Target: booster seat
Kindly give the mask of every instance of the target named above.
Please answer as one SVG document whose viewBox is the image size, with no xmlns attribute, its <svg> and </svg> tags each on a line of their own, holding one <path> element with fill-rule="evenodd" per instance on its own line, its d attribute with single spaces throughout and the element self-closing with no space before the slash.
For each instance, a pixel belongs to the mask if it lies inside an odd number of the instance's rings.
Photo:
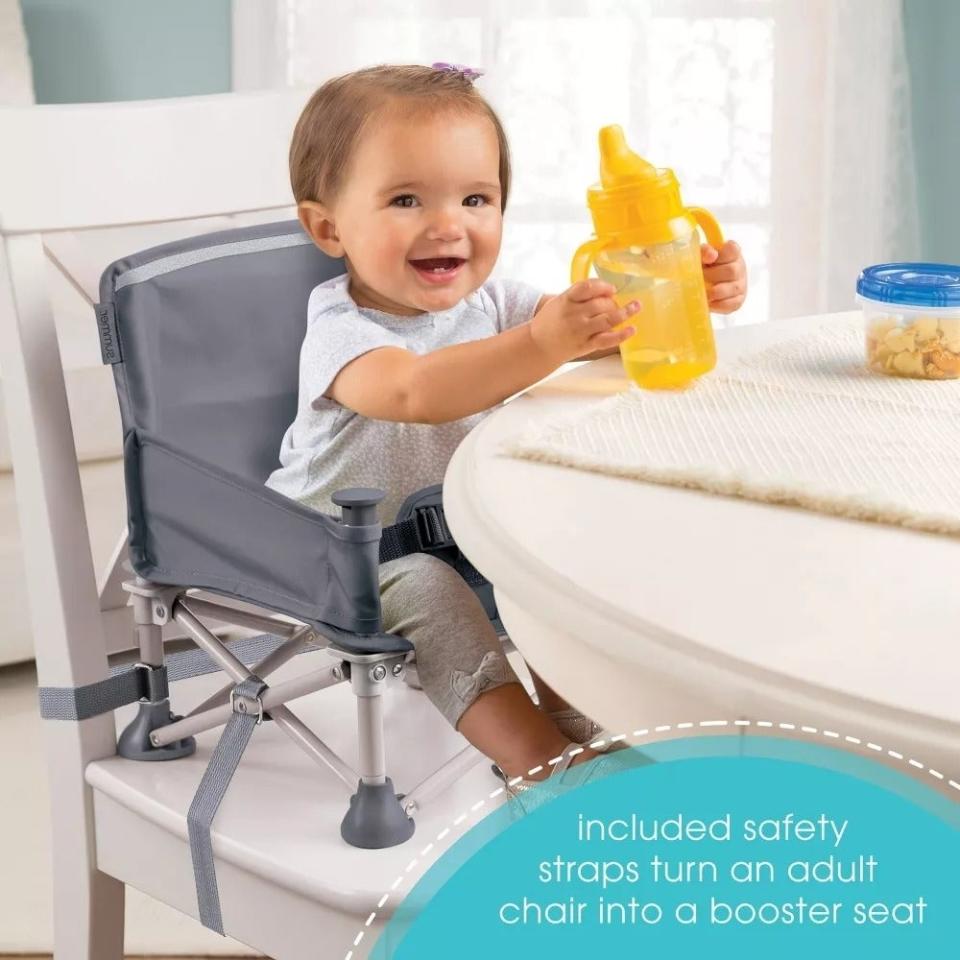
<svg viewBox="0 0 960 960">
<path fill-rule="evenodd" d="M 491 587 L 462 557 L 445 525 L 439 486 L 411 495 L 393 526 L 382 532 L 376 506 L 384 492 L 356 487 L 333 495 L 342 518 L 317 513 L 263 486 L 277 462 L 280 440 L 297 409 L 299 352 L 306 328 L 306 305 L 313 286 L 345 270 L 315 247 L 296 220 L 225 231 L 163 245 L 114 262 L 103 272 L 96 314 L 103 361 L 112 365 L 121 413 L 130 565 L 137 576 L 123 584 L 133 603 L 140 659 L 133 669 L 115 668 L 109 680 L 79 688 L 40 688 L 41 712 L 47 718 L 82 719 L 139 700 L 138 715 L 118 740 L 118 753 L 136 761 L 172 760 L 195 751 L 193 734 L 227 723 L 187 817 L 202 922 L 216 930 L 222 928 L 208 830 L 254 726 L 270 719 L 354 790 L 339 831 L 354 847 L 379 848 L 400 843 L 412 836 L 418 800 L 440 790 L 477 756 L 469 747 L 404 797 L 398 797 L 386 772 L 381 699 L 388 683 L 404 679 L 413 645 L 381 630 L 378 563 L 417 550 L 432 552 L 453 565 L 475 590 L 499 628 Z M 288 699 L 348 681 L 357 697 L 359 771 L 354 772 L 284 705 Z M 168 681 L 222 668 L 232 681 L 184 718 L 171 713 Z M 269 688 L 262 678 L 298 653 L 321 647 L 334 656 L 334 665 Z M 202 623 L 202 617 L 269 632 L 263 636 L 225 645 Z M 165 655 L 160 631 L 174 619 L 200 649 Z M 197 590 L 220 595 L 232 604 L 196 597 Z"/>
</svg>

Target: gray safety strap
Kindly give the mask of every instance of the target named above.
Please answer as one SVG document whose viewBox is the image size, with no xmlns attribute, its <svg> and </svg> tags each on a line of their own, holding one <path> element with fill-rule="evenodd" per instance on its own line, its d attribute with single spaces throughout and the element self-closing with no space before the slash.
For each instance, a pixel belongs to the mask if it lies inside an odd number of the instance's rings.
<svg viewBox="0 0 960 960">
<path fill-rule="evenodd" d="M 203 925 L 224 935 L 210 831 L 212 822 L 254 729 L 259 722 L 262 712 L 250 708 L 249 703 L 258 699 L 268 685 L 260 678 L 253 675 L 234 687 L 233 698 L 234 710 L 214 750 L 187 814 L 188 833 L 194 872 L 200 919 Z"/>
<path fill-rule="evenodd" d="M 41 718 L 48 719 L 79 721 L 116 709 L 145 697 L 154 702 L 169 695 L 166 683 L 214 672 L 222 668 L 202 650 L 193 648 L 164 656 L 164 667 L 151 670 L 127 664 L 112 667 L 110 676 L 98 682 L 77 687 L 41 687 L 38 692 Z M 226 645 L 246 665 L 259 661 L 285 642 L 285 638 L 269 634 L 262 634 L 254 637 L 237 639 Z M 305 643 L 301 652 L 320 649 L 316 644 Z"/>
<path fill-rule="evenodd" d="M 145 693 L 141 671 L 130 666 L 121 673 L 94 683 L 74 688 L 41 687 L 38 692 L 41 718 L 81 721 L 139 700 Z"/>
</svg>

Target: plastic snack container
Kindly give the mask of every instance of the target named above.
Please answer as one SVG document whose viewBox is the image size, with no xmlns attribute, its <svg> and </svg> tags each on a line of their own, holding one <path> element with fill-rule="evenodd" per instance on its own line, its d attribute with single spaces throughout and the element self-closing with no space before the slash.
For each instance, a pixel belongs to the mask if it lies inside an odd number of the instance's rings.
<svg viewBox="0 0 960 960">
<path fill-rule="evenodd" d="M 871 370 L 892 375 L 937 380 L 960 378 L 960 266 L 932 263 L 891 263 L 867 267 L 860 274 L 857 284 L 857 299 L 864 311 L 867 363 Z"/>
</svg>

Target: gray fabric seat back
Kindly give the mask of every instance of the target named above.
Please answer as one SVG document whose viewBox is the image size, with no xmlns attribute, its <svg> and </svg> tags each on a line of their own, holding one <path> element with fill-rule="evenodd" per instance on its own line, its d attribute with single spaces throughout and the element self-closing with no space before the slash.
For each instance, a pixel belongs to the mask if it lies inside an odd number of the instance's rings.
<svg viewBox="0 0 960 960">
<path fill-rule="evenodd" d="M 327 258 L 308 239 L 297 220 L 215 233 L 157 247 L 113 263 L 102 276 L 101 304 L 112 303 L 123 324 L 118 332 L 123 362 L 115 366 L 125 435 L 131 428 L 160 438 L 175 448 L 261 484 L 277 465 L 280 439 L 296 413 L 299 351 L 306 327 L 306 306 L 310 291 L 317 283 L 343 272 L 343 261 Z"/>
<path fill-rule="evenodd" d="M 365 652 L 410 649 L 408 640 L 380 634 L 378 555 L 381 528 L 374 516 L 349 524 L 306 507 L 264 486 L 264 480 L 277 465 L 282 434 L 294 417 L 297 405 L 299 353 L 305 331 L 308 296 L 315 285 L 343 271 L 345 265 L 320 253 L 295 221 L 220 232 L 168 244 L 116 261 L 104 271 L 96 313 L 104 361 L 112 364 L 122 418 L 130 561 L 138 574 L 157 583 L 212 590 L 271 608 L 336 631 L 341 643 Z M 363 499 L 375 492 L 356 491 Z"/>
</svg>

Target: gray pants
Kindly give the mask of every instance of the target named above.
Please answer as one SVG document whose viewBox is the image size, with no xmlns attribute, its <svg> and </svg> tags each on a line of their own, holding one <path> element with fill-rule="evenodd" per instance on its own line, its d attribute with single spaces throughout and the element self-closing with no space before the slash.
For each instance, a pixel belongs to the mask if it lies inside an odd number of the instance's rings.
<svg viewBox="0 0 960 960">
<path fill-rule="evenodd" d="M 479 599 L 455 570 L 441 560 L 427 554 L 416 553 L 382 564 L 380 568 L 380 594 L 383 631 L 406 637 L 414 645 L 419 679 L 425 693 L 455 728 L 462 715 L 482 692 L 507 683 L 520 682 L 503 653 L 499 639 Z"/>
</svg>

